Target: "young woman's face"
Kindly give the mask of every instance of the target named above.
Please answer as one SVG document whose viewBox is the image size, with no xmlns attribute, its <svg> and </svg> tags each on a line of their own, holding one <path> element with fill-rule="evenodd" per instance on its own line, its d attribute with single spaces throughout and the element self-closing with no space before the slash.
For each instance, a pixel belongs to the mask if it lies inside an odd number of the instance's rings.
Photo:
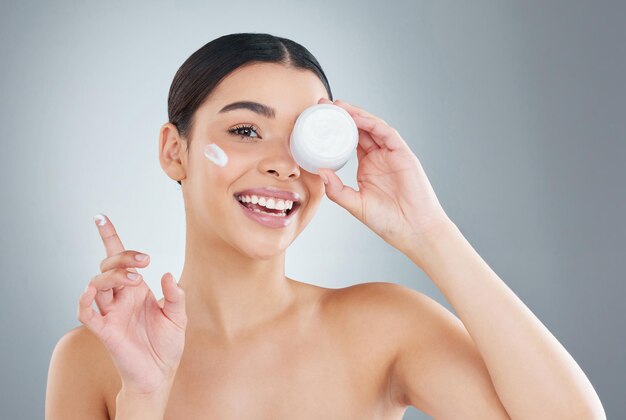
<svg viewBox="0 0 626 420">
<path fill-rule="evenodd" d="M 193 132 L 185 170 L 186 179 L 182 181 L 188 223 L 194 223 L 197 230 L 213 232 L 242 252 L 258 259 L 265 259 L 282 252 L 291 244 L 312 218 L 324 194 L 324 186 L 320 177 L 299 167 L 290 152 L 290 136 L 297 118 L 308 107 L 317 104 L 320 98 L 329 98 L 324 85 L 312 71 L 290 69 L 274 63 L 256 63 L 240 68 L 232 73 L 219 84 L 208 99 L 196 112 Z M 267 227 L 249 218 L 234 195 L 244 190 L 259 187 L 273 187 L 294 192 L 300 195 L 300 205 L 288 226 L 279 228 Z M 223 167 L 217 166 L 204 156 L 205 144 L 216 143 L 228 155 L 228 164 Z M 225 106 L 240 101 L 256 102 L 273 109 L 273 117 L 242 108 L 220 113 Z"/>
</svg>

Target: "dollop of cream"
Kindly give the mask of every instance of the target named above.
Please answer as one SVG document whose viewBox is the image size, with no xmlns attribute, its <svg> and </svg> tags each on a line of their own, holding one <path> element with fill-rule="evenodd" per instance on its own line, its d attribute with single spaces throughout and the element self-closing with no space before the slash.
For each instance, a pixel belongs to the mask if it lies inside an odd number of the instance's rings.
<svg viewBox="0 0 626 420">
<path fill-rule="evenodd" d="M 217 144 L 211 143 L 204 146 L 204 154 L 206 158 L 215 164 L 221 167 L 225 167 L 228 162 L 228 156 Z"/>
</svg>

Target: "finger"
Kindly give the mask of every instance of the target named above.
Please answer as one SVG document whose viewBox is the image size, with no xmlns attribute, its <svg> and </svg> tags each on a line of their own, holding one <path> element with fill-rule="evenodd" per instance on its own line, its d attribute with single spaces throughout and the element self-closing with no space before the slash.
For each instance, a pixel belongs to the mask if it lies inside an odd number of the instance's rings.
<svg viewBox="0 0 626 420">
<path fill-rule="evenodd" d="M 112 256 L 124 251 L 125 249 L 113 225 L 108 217 L 102 214 L 97 214 L 94 218 L 105 247 L 106 253 L 108 257 Z"/>
<path fill-rule="evenodd" d="M 358 219 L 362 221 L 362 201 L 360 193 L 351 187 L 344 184 L 335 172 L 329 169 L 324 168 L 317 170 L 327 176 L 328 184 L 325 184 L 325 191 L 330 200 L 338 204 L 344 208 L 350 213 Z"/>
<path fill-rule="evenodd" d="M 132 250 L 126 250 L 114 255 L 103 259 L 100 265 L 100 271 L 103 272 L 116 268 L 125 268 L 132 269 L 131 272 L 138 272 L 134 267 L 144 268 L 149 264 L 150 260 L 149 255 Z"/>
<path fill-rule="evenodd" d="M 129 271 L 124 268 L 116 268 L 95 276 L 92 279 L 89 284 L 94 287 L 99 291 L 106 291 L 118 286 L 124 286 L 128 285 L 132 286 L 140 284 L 143 278 L 141 274 Z"/>
<path fill-rule="evenodd" d="M 135 286 L 142 284 L 143 276 L 135 270 L 131 268 L 118 267 L 114 267 L 94 277 L 90 283 L 94 285 L 98 290 L 95 299 L 96 303 L 101 314 L 104 316 L 108 313 L 115 300 L 115 295 L 121 291 L 126 285 Z M 139 276 L 136 278 L 133 276 Z"/>
<path fill-rule="evenodd" d="M 390 150 L 398 150 L 404 148 L 405 144 L 398 131 L 386 124 L 374 118 L 357 115 L 353 117 L 356 123 L 358 128 L 368 132 L 371 136 L 371 137 L 381 148 L 384 147 Z"/>
<path fill-rule="evenodd" d="M 100 312 L 105 317 L 109 312 L 114 302 L 114 290 L 106 290 L 104 291 L 97 291 L 95 298 L 96 304 Z"/>
<path fill-rule="evenodd" d="M 164 300 L 162 310 L 165 316 L 180 328 L 186 330 L 187 320 L 185 297 L 184 291 L 177 283 L 170 272 L 162 275 L 161 284 L 164 296 Z"/>
<path fill-rule="evenodd" d="M 361 108 L 338 99 L 334 101 L 334 104 L 341 107 L 347 111 L 355 118 L 360 117 L 369 118 L 377 121 L 397 132 L 392 126 L 391 128 L 386 121 L 379 117 Z M 371 143 L 368 141 L 371 136 L 369 138 L 365 136 L 365 140 L 363 141 L 364 147 L 367 152 L 370 152 L 374 146 L 371 144 L 376 144 L 377 147 L 383 147 L 380 141 L 374 138 Z M 391 150 L 395 150 L 390 147 L 388 147 Z"/>
<path fill-rule="evenodd" d="M 363 146 L 363 150 L 367 153 L 380 148 L 368 133 L 362 130 L 359 130 L 359 144 Z M 358 113 L 354 113 L 353 108 L 355 108 L 343 102 L 339 105 L 330 101 L 329 99 L 324 98 L 320 98 L 319 103 L 327 104 L 336 105 L 348 112 L 353 119 L 355 115 L 358 115 Z M 338 98 L 335 102 L 339 102 Z"/>
<path fill-rule="evenodd" d="M 376 116 L 361 108 L 343 101 L 337 98 L 333 103 L 338 106 L 342 107 L 352 115 L 361 115 L 379 120 L 385 124 L 388 124 L 383 120 L 381 118 Z"/>
<path fill-rule="evenodd" d="M 96 292 L 96 290 L 92 285 L 88 285 L 85 291 L 81 295 L 79 299 L 78 311 L 77 315 L 79 320 L 92 332 L 99 337 L 101 337 L 104 326 L 104 319 L 100 314 L 93 310 L 92 306 Z"/>
<path fill-rule="evenodd" d="M 358 145 L 362 146 L 363 150 L 367 153 L 378 150 L 382 148 L 376 143 L 368 132 L 362 129 L 358 129 Z M 355 122 L 356 124 L 356 119 Z M 358 128 L 358 123 L 357 126 Z"/>
<path fill-rule="evenodd" d="M 360 162 L 367 153 L 360 144 L 359 145 L 358 143 L 356 153 L 357 151 L 357 158 L 359 162 Z"/>
<path fill-rule="evenodd" d="M 107 257 L 111 257 L 124 251 L 125 249 L 113 225 L 108 217 L 103 214 L 96 214 L 94 218 L 99 232 L 104 244 Z M 96 297 L 96 301 L 100 309 L 102 310 L 108 307 L 112 302 L 114 298 L 114 293 L 121 289 L 115 288 L 115 290 L 99 291 Z M 130 271 L 136 271 L 133 267 Z"/>
</svg>

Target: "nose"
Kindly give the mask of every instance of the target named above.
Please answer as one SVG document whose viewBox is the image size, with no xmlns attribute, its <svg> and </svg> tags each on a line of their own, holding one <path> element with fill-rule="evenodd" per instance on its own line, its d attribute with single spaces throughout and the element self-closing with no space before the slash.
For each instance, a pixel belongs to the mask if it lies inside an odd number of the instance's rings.
<svg viewBox="0 0 626 420">
<path fill-rule="evenodd" d="M 294 159 L 291 153 L 289 145 L 289 141 L 285 142 L 277 142 L 268 152 L 260 164 L 260 170 L 264 173 L 270 173 L 280 179 L 297 179 L 300 175 L 300 167 Z"/>
</svg>

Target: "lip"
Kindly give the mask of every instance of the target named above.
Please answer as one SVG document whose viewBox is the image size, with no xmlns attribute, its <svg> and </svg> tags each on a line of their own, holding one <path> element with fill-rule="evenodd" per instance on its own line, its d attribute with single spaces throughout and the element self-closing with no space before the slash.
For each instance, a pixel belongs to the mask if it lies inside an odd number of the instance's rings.
<svg viewBox="0 0 626 420">
<path fill-rule="evenodd" d="M 235 197 L 235 201 L 239 207 L 243 210 L 244 214 L 251 219 L 261 224 L 271 228 L 281 228 L 290 225 L 294 218 L 296 213 L 299 211 L 300 203 L 294 205 L 293 211 L 290 212 L 289 215 L 283 217 L 273 216 L 268 215 L 254 211 L 245 206 Z"/>
<path fill-rule="evenodd" d="M 257 188 L 252 188 L 240 191 L 234 194 L 236 197 L 242 195 L 253 195 L 271 197 L 279 198 L 285 200 L 289 200 L 295 202 L 301 202 L 301 196 L 296 192 L 284 190 L 272 187 L 259 187 Z"/>
</svg>

